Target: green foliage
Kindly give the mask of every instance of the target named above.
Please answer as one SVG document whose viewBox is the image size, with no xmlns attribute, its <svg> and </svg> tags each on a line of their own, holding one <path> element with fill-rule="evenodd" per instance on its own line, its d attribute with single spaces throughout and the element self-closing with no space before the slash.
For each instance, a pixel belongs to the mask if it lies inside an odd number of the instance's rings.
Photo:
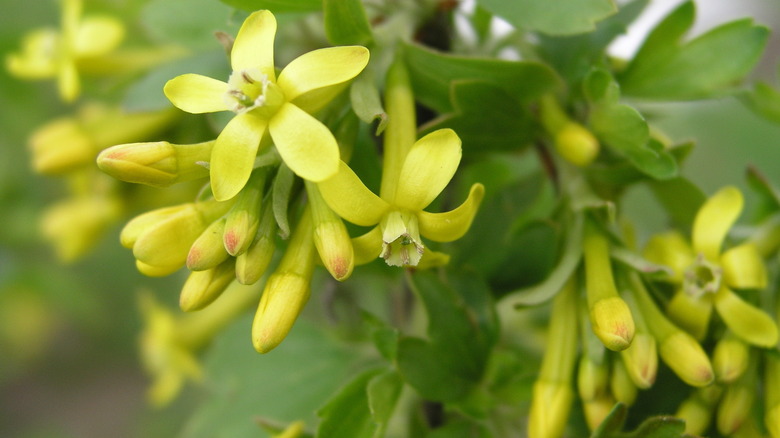
<svg viewBox="0 0 780 438">
<path fill-rule="evenodd" d="M 296 12 L 310 12 L 322 10 L 322 0 L 219 0 L 228 5 L 247 11 L 254 11 L 262 9 L 268 9 L 275 13 Z"/>
<path fill-rule="evenodd" d="M 325 31 L 329 41 L 335 45 L 347 45 L 354 44 L 371 46 L 373 39 L 372 32 L 365 13 L 361 0 L 323 0 L 323 7 L 325 27 Z"/>
<path fill-rule="evenodd" d="M 479 4 L 496 15 L 500 16 L 519 28 L 540 32 L 551 35 L 567 35 L 587 32 L 593 30 L 596 22 L 615 13 L 616 7 L 612 0 L 573 0 L 557 1 L 553 4 L 542 0 L 514 0 L 510 1 L 492 0 L 480 0 Z"/>
<path fill-rule="evenodd" d="M 597 429 L 593 431 L 591 438 L 676 438 L 689 437 L 690 435 L 685 434 L 685 422 L 679 419 L 670 417 L 655 417 L 649 418 L 633 431 L 629 432 L 620 432 L 626 419 L 628 407 L 622 403 L 617 403 L 613 408 L 607 417 Z"/>
</svg>

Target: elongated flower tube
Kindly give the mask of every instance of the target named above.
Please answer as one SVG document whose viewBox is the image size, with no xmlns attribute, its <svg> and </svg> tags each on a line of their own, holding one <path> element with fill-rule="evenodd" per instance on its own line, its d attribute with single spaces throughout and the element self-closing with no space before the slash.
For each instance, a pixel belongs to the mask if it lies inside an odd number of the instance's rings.
<svg viewBox="0 0 780 438">
<path fill-rule="evenodd" d="M 61 30 L 42 29 L 31 32 L 24 39 L 21 52 L 8 55 L 6 59 L 7 69 L 15 76 L 26 79 L 57 79 L 60 97 L 65 101 L 71 102 L 80 95 L 79 65 L 80 61 L 105 55 L 116 49 L 124 37 L 125 29 L 120 20 L 106 16 L 82 18 L 83 0 L 62 0 Z"/>
<path fill-rule="evenodd" d="M 739 190 L 733 187 L 725 187 L 712 196 L 700 209 L 693 224 L 692 245 L 688 245 L 680 234 L 672 233 L 657 236 L 650 240 L 645 250 L 645 256 L 648 260 L 669 266 L 675 273 L 669 280 L 680 286 L 667 307 L 671 319 L 700 340 L 705 337 L 713 307 L 731 331 L 745 341 L 753 345 L 768 347 L 776 345 L 778 341 L 778 329 L 774 320 L 766 313 L 742 299 L 731 289 L 761 289 L 767 285 L 767 273 L 762 259 L 755 245 L 747 242 L 722 252 L 723 243 L 729 230 L 742 211 L 743 199 Z"/>
<path fill-rule="evenodd" d="M 102 171 L 120 180 L 127 182 L 144 184 L 156 187 L 167 187 L 176 183 L 208 177 L 208 171 L 201 163 L 208 160 L 215 141 L 211 141 L 194 144 L 178 145 L 163 141 L 156 142 L 121 144 L 105 149 L 98 155 L 97 164 Z"/>
<path fill-rule="evenodd" d="M 252 14 L 246 19 L 238 33 L 231 51 L 232 74 L 226 82 L 195 74 L 185 74 L 170 80 L 164 87 L 165 94 L 175 106 L 189 113 L 205 113 L 230 110 L 236 114 L 219 135 L 211 155 L 210 174 L 213 193 L 217 201 L 233 198 L 245 185 L 252 171 L 255 159 L 264 137 L 269 136 L 285 163 L 298 175 L 307 180 L 321 181 L 336 173 L 339 166 L 339 152 L 337 142 L 328 128 L 310 114 L 322 108 L 340 92 L 347 83 L 361 72 L 368 63 L 369 51 L 361 46 L 349 46 L 320 49 L 304 54 L 291 62 L 276 76 L 273 57 L 273 46 L 277 23 L 271 11 L 263 10 Z"/>
</svg>

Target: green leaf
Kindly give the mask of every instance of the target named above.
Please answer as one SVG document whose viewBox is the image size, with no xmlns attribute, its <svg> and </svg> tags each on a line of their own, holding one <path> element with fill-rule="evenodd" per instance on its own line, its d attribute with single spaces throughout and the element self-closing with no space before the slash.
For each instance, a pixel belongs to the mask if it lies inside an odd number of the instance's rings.
<svg viewBox="0 0 780 438">
<path fill-rule="evenodd" d="M 775 123 L 780 123 L 780 90 L 764 82 L 757 82 L 752 91 L 744 93 L 741 97 L 741 101 L 749 108 L 757 114 Z"/>
<path fill-rule="evenodd" d="M 325 33 L 330 43 L 334 45 L 369 45 L 373 43 L 373 35 L 361 0 L 322 0 L 324 16 Z"/>
<path fill-rule="evenodd" d="M 615 13 L 617 9 L 613 1 L 609 0 L 559 0 L 552 2 L 541 0 L 478 0 L 479 5 L 501 17 L 520 29 L 536 31 L 552 35 L 568 35 L 587 32 L 594 30 L 596 22 Z"/>
<path fill-rule="evenodd" d="M 701 206 L 706 200 L 706 195 L 695 185 L 689 180 L 683 177 L 679 177 L 664 181 L 655 181 L 650 183 L 650 187 L 653 193 L 663 206 L 670 218 L 676 226 L 685 229 L 691 229 L 693 222 L 698 211 Z"/>
<path fill-rule="evenodd" d="M 429 341 L 411 337 L 402 337 L 398 344 L 397 367 L 403 378 L 425 398 L 440 401 L 456 401 L 465 398 L 482 378 L 489 354 L 498 334 L 497 322 L 489 291 L 478 275 L 451 272 L 447 282 L 431 272 L 418 272 L 409 276 L 412 287 L 427 309 Z"/>
<path fill-rule="evenodd" d="M 320 438 L 330 438 L 353 437 L 360 438 L 373 436 L 376 427 L 369 408 L 369 397 L 366 386 L 381 372 L 380 368 L 363 372 L 339 390 L 317 413 L 321 420 L 318 426 L 316 436 Z"/>
<path fill-rule="evenodd" d="M 526 103 L 554 90 L 560 86 L 560 81 L 552 69 L 541 63 L 526 61 L 515 61 L 447 55 L 412 44 L 403 44 L 403 56 L 409 71 L 415 97 L 423 104 L 441 113 L 453 112 L 452 101 L 450 95 L 451 83 L 456 80 L 480 80 L 504 89 L 511 97 L 522 103 Z"/>
<path fill-rule="evenodd" d="M 421 135 L 443 128 L 450 128 L 455 130 L 463 142 L 463 154 L 483 153 L 498 150 L 517 150 L 529 145 L 533 138 L 533 122 L 529 111 L 513 98 L 503 89 L 490 83 L 476 80 L 459 80 L 452 83 L 452 105 L 455 111 L 433 120 L 421 128 Z"/>
<path fill-rule="evenodd" d="M 230 23 L 231 9 L 223 4 L 210 0 L 152 0 L 143 7 L 140 16 L 141 24 L 151 37 L 162 43 L 174 43 L 188 48 L 199 49 L 216 47 L 218 43 L 214 36 L 214 31 L 219 30 L 235 34 L 238 30 L 238 23 Z"/>
<path fill-rule="evenodd" d="M 322 0 L 219 0 L 236 8 L 251 12 L 263 9 L 267 9 L 275 13 L 296 12 L 310 12 L 322 10 Z"/>
<path fill-rule="evenodd" d="M 691 436 L 685 434 L 685 421 L 678 418 L 663 416 L 651 417 L 642 422 L 638 428 L 630 432 L 620 432 L 627 417 L 628 410 L 626 405 L 619 402 L 613 408 L 609 414 L 597 428 L 592 433 L 591 438 L 681 438 Z"/>
<path fill-rule="evenodd" d="M 365 71 L 353 81 L 350 87 L 350 98 L 353 109 L 359 118 L 366 123 L 372 123 L 376 120 L 378 120 L 376 131 L 376 135 L 382 134 L 387 124 L 388 117 L 382 105 L 379 90 L 374 82 L 374 78 L 370 71 Z"/>
<path fill-rule="evenodd" d="M 292 194 L 293 184 L 295 180 L 295 174 L 282 162 L 273 181 L 272 190 L 272 206 L 275 219 L 279 228 L 279 234 L 283 239 L 287 239 L 290 234 L 290 228 L 288 214 L 289 205 Z"/>
<path fill-rule="evenodd" d="M 268 422 L 274 424 L 287 424 L 293 421 L 305 420 L 311 428 L 315 421 L 314 412 L 325 403 L 342 384 L 352 377 L 356 361 L 355 353 L 348 346 L 338 343 L 321 326 L 306 320 L 299 320 L 281 346 L 265 356 L 256 354 L 247 336 L 253 319 L 248 315 L 228 328 L 213 344 L 206 355 L 204 363 L 207 393 L 185 426 L 182 435 L 192 438 L 208 438 L 219 437 L 246 438 L 264 436 L 255 420 L 259 414 Z"/>
<path fill-rule="evenodd" d="M 593 432 L 590 438 L 613 438 L 620 432 L 626 419 L 628 412 L 627 406 L 623 402 L 618 402 L 613 407 L 609 414 Z"/>
<path fill-rule="evenodd" d="M 768 37 L 768 30 L 764 27 L 755 25 L 751 19 L 739 20 L 724 24 L 688 42 L 682 42 L 681 38 L 693 23 L 695 10 L 693 2 L 687 2 L 673 12 L 649 35 L 641 49 L 618 78 L 626 95 L 654 99 L 695 99 L 720 95 L 730 91 L 759 61 Z"/>
<path fill-rule="evenodd" d="M 572 224 L 568 227 L 569 232 L 566 238 L 566 244 L 562 251 L 562 255 L 556 266 L 547 278 L 539 284 L 512 292 L 501 300 L 511 302 L 514 307 L 530 306 L 543 303 L 554 297 L 563 287 L 579 264 L 582 257 L 582 236 L 584 219 L 582 215 L 577 215 Z"/>
<path fill-rule="evenodd" d="M 400 396 L 403 385 L 403 381 L 399 374 L 393 370 L 389 370 L 384 373 L 374 376 L 368 383 L 367 389 L 368 403 L 371 415 L 375 422 L 381 425 L 386 424 L 390 419 Z"/>
<path fill-rule="evenodd" d="M 589 123 L 597 137 L 614 150 L 625 157 L 642 172 L 656 179 L 663 180 L 675 177 L 678 172 L 678 167 L 674 157 L 667 152 L 659 142 L 650 138 L 647 123 L 640 113 L 632 107 L 621 104 L 596 105 L 590 115 Z"/>
</svg>

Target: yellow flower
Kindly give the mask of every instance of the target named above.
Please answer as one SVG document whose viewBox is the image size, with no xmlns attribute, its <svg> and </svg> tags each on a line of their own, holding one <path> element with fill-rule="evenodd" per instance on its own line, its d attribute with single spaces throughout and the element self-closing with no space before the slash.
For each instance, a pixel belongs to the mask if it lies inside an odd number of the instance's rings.
<svg viewBox="0 0 780 438">
<path fill-rule="evenodd" d="M 111 52 L 119 45 L 124 36 L 124 25 L 119 21 L 110 17 L 91 17 L 82 19 L 81 15 L 83 6 L 82 0 L 62 0 L 62 10 L 61 27 L 59 31 L 52 29 L 41 29 L 33 31 L 24 38 L 21 52 L 8 55 L 6 59 L 6 66 L 10 73 L 23 79 L 40 79 L 57 78 L 60 97 L 66 101 L 73 101 L 80 93 L 79 72 L 80 62 L 102 56 Z"/>
<path fill-rule="evenodd" d="M 710 198 L 698 212 L 693 225 L 691 246 L 677 233 L 670 233 L 654 237 L 648 244 L 644 254 L 649 260 L 669 266 L 675 273 L 670 279 L 680 285 L 667 310 L 671 318 L 679 325 L 699 339 L 703 339 L 706 334 L 712 308 L 716 309 L 721 318 L 733 333 L 750 344 L 765 347 L 774 346 L 778 341 L 778 328 L 769 315 L 740 298 L 732 289 L 761 289 L 767 285 L 767 274 L 763 261 L 754 244 L 745 243 L 721 252 L 721 248 L 729 230 L 740 214 L 743 206 L 742 194 L 735 187 L 725 187 Z"/>
<path fill-rule="evenodd" d="M 363 238 L 354 243 L 356 252 L 360 251 L 383 257 L 388 264 L 396 266 L 417 266 L 424 252 L 421 236 L 440 242 L 452 241 L 462 237 L 469 228 L 484 194 L 484 187 L 478 183 L 473 185 L 466 201 L 454 210 L 443 213 L 431 213 L 423 211 L 447 185 L 455 173 L 461 158 L 461 141 L 455 132 L 449 129 L 441 129 L 427 135 L 415 142 L 401 164 L 395 191 L 382 190 L 382 197 L 376 195 L 368 189 L 346 163 L 342 162 L 336 175 L 318 184 L 323 197 L 331 208 L 344 219 L 357 225 L 365 226 L 378 225 Z"/>
<path fill-rule="evenodd" d="M 232 73 L 227 83 L 197 74 L 186 74 L 170 80 L 164 87 L 165 94 L 174 105 L 189 113 L 204 113 L 229 110 L 237 113 L 219 135 L 211 155 L 210 172 L 213 194 L 218 201 L 233 198 L 245 185 L 253 169 L 256 156 L 264 137 L 270 136 L 283 160 L 295 173 L 307 180 L 320 181 L 332 176 L 338 170 L 339 152 L 336 140 L 327 127 L 310 114 L 322 108 L 352 79 L 360 73 L 367 64 L 369 57 L 368 49 L 360 46 L 348 46 L 319 49 L 305 54 L 294 60 L 276 76 L 273 58 L 273 45 L 277 22 L 271 12 L 264 10 L 251 14 L 243 24 L 235 40 L 231 54 Z"/>
</svg>

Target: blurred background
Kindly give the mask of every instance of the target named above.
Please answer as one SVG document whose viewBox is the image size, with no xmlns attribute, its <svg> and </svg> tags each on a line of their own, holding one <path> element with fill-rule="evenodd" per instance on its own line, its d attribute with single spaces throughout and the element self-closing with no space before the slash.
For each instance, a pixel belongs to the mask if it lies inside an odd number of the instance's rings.
<svg viewBox="0 0 780 438">
<path fill-rule="evenodd" d="M 163 411 L 149 408 L 144 395 L 148 382 L 139 365 L 137 338 L 141 326 L 137 298 L 139 290 L 151 290 L 162 301 L 175 304 L 183 277 L 176 275 L 161 279 L 146 279 L 135 270 L 132 254 L 118 244 L 118 235 L 122 224 L 116 224 L 89 255 L 71 264 L 62 264 L 40 233 L 40 218 L 47 205 L 64 195 L 62 180 L 38 175 L 32 171 L 27 144 L 30 133 L 43 123 L 72 110 L 58 100 L 53 82 L 23 82 L 0 70 L 0 297 L 0 436 L 27 437 L 97 437 L 174 436 L 194 406 L 185 396 Z M 648 107 L 645 111 L 674 140 L 695 140 L 697 145 L 683 172 L 709 194 L 726 183 L 745 187 L 745 167 L 752 163 L 778 185 L 780 180 L 780 126 L 755 116 L 734 98 Z M 60 18 L 55 0 L 14 1 L 0 0 L 0 52 L 4 54 L 18 49 L 22 35 L 33 28 L 48 25 L 56 27 Z M 780 29 L 780 9 L 775 2 L 755 0 L 736 3 L 723 0 L 706 0 L 698 3 L 699 15 L 694 32 L 699 33 L 725 21 L 749 15 L 772 29 Z M 680 1 L 655 1 L 640 22 L 612 48 L 618 56 L 630 56 L 649 27 Z M 627 213 L 645 224 L 644 231 L 650 232 L 663 227 L 665 220 L 646 191 L 638 187 L 628 198 Z M 757 77 L 778 85 L 777 65 L 780 60 L 780 37 L 773 33 Z M 137 11 L 144 1 L 105 0 L 101 7 Z"/>
</svg>

